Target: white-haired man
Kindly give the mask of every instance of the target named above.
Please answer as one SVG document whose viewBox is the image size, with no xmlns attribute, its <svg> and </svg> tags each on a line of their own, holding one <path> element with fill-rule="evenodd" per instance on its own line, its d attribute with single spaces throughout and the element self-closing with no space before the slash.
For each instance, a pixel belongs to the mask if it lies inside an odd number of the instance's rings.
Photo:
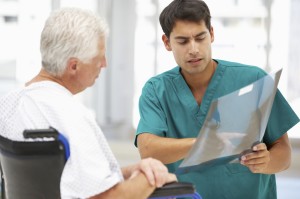
<svg viewBox="0 0 300 199">
<path fill-rule="evenodd" d="M 150 158 L 142 160 L 138 163 L 124 168 L 120 168 L 108 145 L 102 132 L 94 118 L 84 106 L 74 99 L 74 95 L 93 85 L 102 68 L 106 67 L 105 46 L 105 38 L 107 34 L 107 27 L 103 20 L 88 11 L 76 8 L 64 8 L 53 12 L 47 20 L 41 35 L 41 44 L 42 68 L 38 75 L 28 82 L 24 88 L 10 92 L 0 100 L 0 133 L 4 136 L 16 140 L 23 140 L 22 131 L 26 129 L 47 128 L 51 125 L 66 136 L 70 145 L 70 157 L 66 163 L 61 179 L 61 198 L 124 198 L 147 198 L 155 188 L 172 181 L 176 180 L 175 175 L 168 173 L 167 169 L 160 161 Z"/>
</svg>

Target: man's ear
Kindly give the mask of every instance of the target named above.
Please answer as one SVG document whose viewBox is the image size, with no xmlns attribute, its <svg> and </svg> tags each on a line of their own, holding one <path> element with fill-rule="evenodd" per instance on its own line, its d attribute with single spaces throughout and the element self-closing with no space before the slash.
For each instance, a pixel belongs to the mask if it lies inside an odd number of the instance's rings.
<svg viewBox="0 0 300 199">
<path fill-rule="evenodd" d="M 172 51 L 172 50 L 169 39 L 164 33 L 162 36 L 162 40 L 165 46 L 166 50 L 171 51 Z"/>
<path fill-rule="evenodd" d="M 211 44 L 214 40 L 214 30 L 212 26 L 211 26 L 210 30 L 211 40 Z"/>
<path fill-rule="evenodd" d="M 67 68 L 65 69 L 69 72 L 68 73 L 72 74 L 76 74 L 76 73 L 78 69 L 78 59 L 76 58 L 70 58 L 67 63 Z"/>
</svg>

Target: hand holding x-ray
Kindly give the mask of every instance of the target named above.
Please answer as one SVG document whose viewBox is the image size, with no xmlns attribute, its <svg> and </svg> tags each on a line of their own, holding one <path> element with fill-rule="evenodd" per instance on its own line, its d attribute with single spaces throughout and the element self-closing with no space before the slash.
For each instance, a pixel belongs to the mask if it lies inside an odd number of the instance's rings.
<svg viewBox="0 0 300 199">
<path fill-rule="evenodd" d="M 176 172 L 178 174 L 194 171 L 202 171 L 213 166 L 231 163 L 238 163 L 242 155 L 246 153 L 252 152 L 252 147 L 256 144 L 262 141 L 272 107 L 282 69 L 281 69 L 275 73 L 267 75 L 251 84 L 238 90 L 214 100 L 212 102 L 205 120 L 197 138 L 195 143 L 184 160 L 182 162 Z"/>
</svg>

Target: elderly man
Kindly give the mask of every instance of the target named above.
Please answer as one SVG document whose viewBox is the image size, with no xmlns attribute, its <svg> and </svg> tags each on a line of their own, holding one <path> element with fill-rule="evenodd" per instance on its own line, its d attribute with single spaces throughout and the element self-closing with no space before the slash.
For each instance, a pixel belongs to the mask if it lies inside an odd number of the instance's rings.
<svg viewBox="0 0 300 199">
<path fill-rule="evenodd" d="M 4 136 L 16 140 L 24 140 L 22 133 L 24 129 L 30 129 L 54 127 L 68 139 L 70 146 L 70 157 L 66 163 L 61 179 L 61 198 L 91 198 L 95 199 L 106 198 L 118 198 L 139 199 L 148 197 L 156 187 L 159 187 L 168 182 L 176 180 L 175 175 L 168 173 L 167 169 L 160 161 L 150 158 L 145 159 L 134 165 L 123 168 L 120 168 L 101 130 L 90 112 L 74 98 L 74 95 L 93 85 L 101 70 L 106 67 L 105 46 L 105 39 L 107 32 L 107 27 L 103 20 L 88 11 L 74 8 L 64 8 L 52 13 L 46 22 L 41 35 L 41 42 L 42 68 L 38 75 L 28 82 L 24 88 L 13 91 L 2 98 L 0 102 L 0 133 Z"/>
</svg>

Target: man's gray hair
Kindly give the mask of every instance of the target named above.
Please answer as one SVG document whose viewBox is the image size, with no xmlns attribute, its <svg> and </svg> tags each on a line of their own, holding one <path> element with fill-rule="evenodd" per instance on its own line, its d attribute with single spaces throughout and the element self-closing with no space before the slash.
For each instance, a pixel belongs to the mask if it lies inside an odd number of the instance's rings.
<svg viewBox="0 0 300 199">
<path fill-rule="evenodd" d="M 87 63 L 98 54 L 98 43 L 100 38 L 105 38 L 108 33 L 108 25 L 98 16 L 89 11 L 78 8 L 61 8 L 50 15 L 46 22 L 41 35 L 40 48 L 42 59 L 42 65 L 45 70 L 54 76 L 58 76 L 62 75 L 67 65 L 68 60 L 71 58 L 77 58 L 83 62 Z"/>
</svg>

